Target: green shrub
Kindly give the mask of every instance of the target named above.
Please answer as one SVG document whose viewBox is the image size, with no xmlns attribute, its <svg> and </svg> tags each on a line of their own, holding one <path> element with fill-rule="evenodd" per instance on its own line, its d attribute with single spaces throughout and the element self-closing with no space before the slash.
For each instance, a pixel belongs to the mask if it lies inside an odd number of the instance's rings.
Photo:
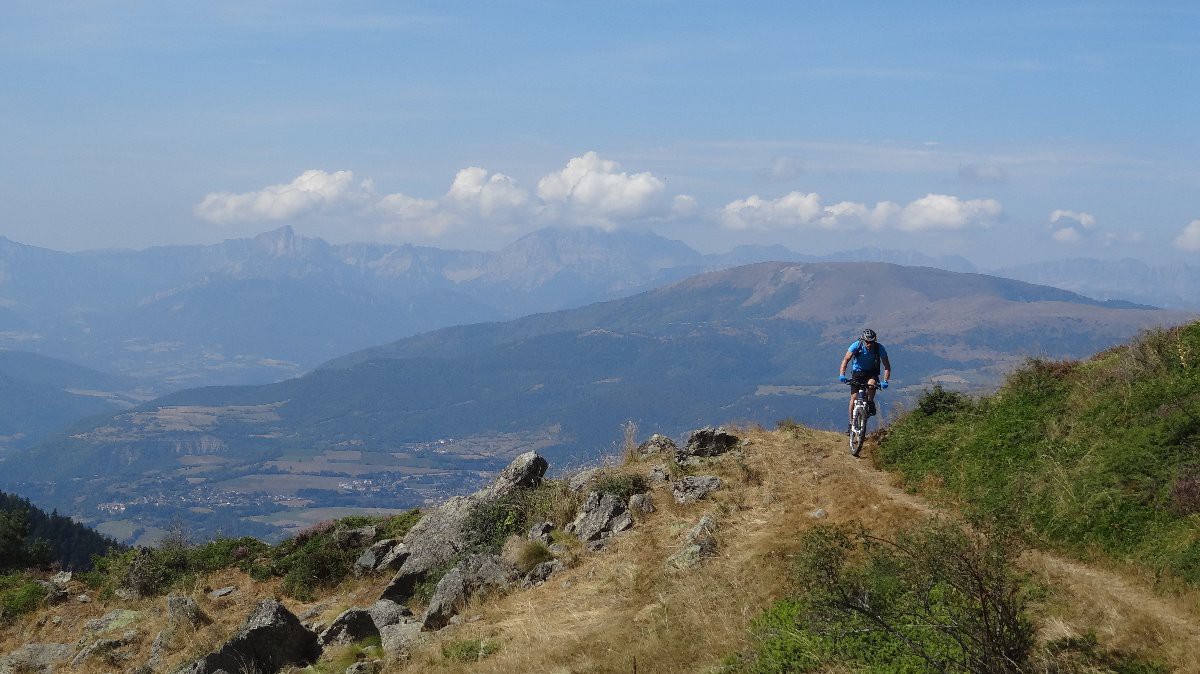
<svg viewBox="0 0 1200 674">
<path fill-rule="evenodd" d="M 476 662 L 481 661 L 499 650 L 498 644 L 483 639 L 468 639 L 466 640 L 452 641 L 442 645 L 442 654 L 446 659 L 458 662 Z"/>
<path fill-rule="evenodd" d="M 0 625 L 10 622 L 20 616 L 33 611 L 38 608 L 48 595 L 46 589 L 25 573 L 0 574 Z"/>
<path fill-rule="evenodd" d="M 403 538 L 407 533 L 419 520 L 422 514 L 420 510 L 413 509 L 405 513 L 383 518 L 376 524 L 378 530 L 377 539 L 380 540 L 392 538 Z"/>
<path fill-rule="evenodd" d="M 753 624 L 759 645 L 753 654 L 727 666 L 730 671 L 759 672 L 811 671 L 840 665 L 871 672 L 921 671 L 1025 672 L 1034 643 L 1034 628 L 1025 613 L 1027 600 L 1023 578 L 1010 564 L 1018 549 L 1008 541 L 969 536 L 948 523 L 932 523 L 887 539 L 844 527 L 818 527 L 803 535 L 795 577 L 796 595 L 777 603 Z"/>
<path fill-rule="evenodd" d="M 931 390 L 927 389 L 918 400 L 916 406 L 916 411 L 923 415 L 930 416 L 943 413 L 952 414 L 971 408 L 971 401 L 967 396 L 961 393 L 944 389 L 940 384 L 936 384 Z"/>
<path fill-rule="evenodd" d="M 351 574 L 355 561 L 362 551 L 356 547 L 345 545 L 346 532 L 363 525 L 357 521 L 352 521 L 349 527 L 344 520 L 340 522 L 325 521 L 317 524 L 278 545 L 272 553 L 271 570 L 277 576 L 283 576 L 282 589 L 286 595 L 302 600 L 312 600 L 315 590 L 335 586 Z"/>
<path fill-rule="evenodd" d="M 622 501 L 626 501 L 635 494 L 645 493 L 649 489 L 647 478 L 639 473 L 609 473 L 598 478 L 594 484 L 594 489 L 603 493 L 612 494 Z"/>
</svg>

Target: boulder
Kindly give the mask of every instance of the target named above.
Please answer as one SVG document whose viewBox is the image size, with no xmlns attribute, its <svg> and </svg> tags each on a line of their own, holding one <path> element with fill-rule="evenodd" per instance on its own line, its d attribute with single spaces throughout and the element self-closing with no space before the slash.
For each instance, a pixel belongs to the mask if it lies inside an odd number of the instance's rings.
<svg viewBox="0 0 1200 674">
<path fill-rule="evenodd" d="M 717 542 L 715 537 L 716 523 L 710 514 L 705 514 L 689 531 L 685 538 L 683 548 L 668 558 L 667 565 L 679 569 L 691 568 L 697 565 L 705 558 L 715 556 L 717 549 Z"/>
<path fill-rule="evenodd" d="M 637 454 L 640 456 L 647 456 L 662 453 L 674 454 L 678 449 L 677 445 L 668 437 L 657 434 L 653 434 L 648 440 L 637 447 Z"/>
<path fill-rule="evenodd" d="M 167 609 L 167 629 L 173 632 L 182 628 L 195 629 L 212 622 L 211 618 L 202 611 L 197 603 L 193 598 L 187 596 L 171 595 L 166 599 Z"/>
<path fill-rule="evenodd" d="M 342 549 L 361 548 L 370 544 L 375 538 L 377 531 L 375 526 L 371 525 L 367 525 L 358 528 L 342 530 L 337 533 L 336 542 Z"/>
<path fill-rule="evenodd" d="M 567 532 L 575 535 L 585 543 L 605 539 L 616 533 L 633 527 L 632 517 L 624 504 L 616 495 L 592 491 L 581 506 L 575 518 L 566 528 Z"/>
<path fill-rule="evenodd" d="M 670 480 L 670 472 L 666 465 L 656 465 L 651 470 L 649 474 L 649 478 L 651 482 L 665 482 Z"/>
<path fill-rule="evenodd" d="M 331 644 L 348 645 L 370 638 L 380 637 L 379 629 L 370 611 L 365 609 L 352 608 L 343 612 L 335 619 L 331 625 L 318 636 L 318 643 L 323 649 Z"/>
<path fill-rule="evenodd" d="M 237 591 L 237 586 L 227 586 L 209 592 L 207 596 L 211 600 L 225 597 L 230 595 Z"/>
<path fill-rule="evenodd" d="M 517 575 L 516 568 L 496 555 L 484 554 L 469 555 L 444 576 L 438 583 L 422 621 L 422 629 L 426 631 L 438 630 L 447 625 L 452 617 L 473 597 L 485 591 L 504 587 L 512 583 Z"/>
<path fill-rule="evenodd" d="M 380 599 L 371 606 L 367 610 L 377 628 L 381 630 L 386 627 L 397 624 L 412 616 L 412 612 L 405 606 L 396 602 L 384 599 Z"/>
<path fill-rule="evenodd" d="M 117 609 L 107 613 L 100 618 L 89 620 L 85 623 L 85 631 L 90 634 L 99 633 L 107 633 L 126 628 L 142 619 L 143 614 L 138 611 L 123 609 Z"/>
<path fill-rule="evenodd" d="M 682 465 L 694 465 L 701 457 L 712 457 L 721 455 L 737 447 L 740 439 L 722 427 L 705 427 L 692 432 L 684 448 L 677 448 L 675 452 L 675 460 Z"/>
<path fill-rule="evenodd" d="M 359 556 L 355 563 L 356 570 L 361 573 L 371 572 L 384 568 L 382 562 L 387 559 L 395 560 L 397 556 L 391 554 L 397 547 L 402 545 L 399 539 L 386 539 L 374 543 Z"/>
<path fill-rule="evenodd" d="M 580 491 L 596 478 L 603 473 L 603 468 L 598 467 L 581 470 L 571 475 L 568 479 L 568 488 L 572 491 L 576 492 Z"/>
<path fill-rule="evenodd" d="M 554 529 L 553 522 L 546 521 L 533 525 L 527 535 L 528 540 L 535 542 L 540 542 L 546 545 L 550 545 L 553 542 L 551 533 Z"/>
<path fill-rule="evenodd" d="M 523 578 L 522 583 L 522 588 L 529 588 L 540 585 L 548 580 L 550 576 L 565 568 L 564 564 L 558 559 L 553 559 L 535 565 Z"/>
<path fill-rule="evenodd" d="M 712 492 L 720 488 L 721 480 L 715 476 L 686 476 L 671 484 L 674 501 L 680 504 L 692 503 L 704 498 Z"/>
<path fill-rule="evenodd" d="M 0 674 L 49 674 L 58 670 L 60 665 L 71 659 L 72 647 L 66 644 L 52 643 L 29 643 L 17 649 L 6 655 L 0 655 Z"/>
<path fill-rule="evenodd" d="M 215 674 L 222 670 L 229 672 L 253 671 L 263 674 L 273 674 L 288 665 L 306 665 L 314 661 L 320 653 L 316 635 L 303 627 L 298 618 L 275 599 L 267 599 L 260 602 L 239 631 L 217 651 L 196 661 L 189 666 L 179 671 L 179 674 Z"/>
<path fill-rule="evenodd" d="M 639 515 L 647 515 L 656 511 L 651 494 L 647 493 L 637 494 L 632 495 L 629 500 L 628 509 L 632 512 Z"/>
<path fill-rule="evenodd" d="M 495 478 L 489 486 L 467 497 L 455 497 L 423 516 L 404 537 L 404 544 L 407 554 L 393 578 L 383 592 L 381 598 L 402 602 L 410 598 L 415 587 L 432 570 L 444 566 L 459 556 L 469 544 L 464 526 L 468 517 L 475 507 L 502 499 L 519 489 L 534 487 L 540 483 L 548 466 L 546 460 L 534 452 L 528 452 L 519 456 Z"/>
<path fill-rule="evenodd" d="M 127 660 L 132 658 L 132 654 L 119 652 L 123 648 L 137 641 L 137 632 L 130 632 L 118 638 L 101 638 L 80 650 L 71 662 L 71 667 L 78 667 L 88 660 L 94 657 L 103 658 L 110 662 Z"/>
<path fill-rule="evenodd" d="M 422 625 L 421 620 L 407 619 L 398 623 L 381 628 L 380 632 L 382 649 L 390 656 L 395 657 L 403 656 L 410 648 L 414 644 L 420 640 Z"/>
</svg>

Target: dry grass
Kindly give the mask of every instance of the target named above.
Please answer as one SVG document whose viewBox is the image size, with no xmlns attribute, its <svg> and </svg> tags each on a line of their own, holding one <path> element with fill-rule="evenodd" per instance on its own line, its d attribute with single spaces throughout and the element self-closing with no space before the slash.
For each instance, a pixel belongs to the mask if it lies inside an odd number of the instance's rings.
<svg viewBox="0 0 1200 674">
<path fill-rule="evenodd" d="M 392 663 L 388 672 L 708 672 L 731 654 L 752 647 L 749 625 L 771 602 L 786 594 L 799 532 L 823 522 L 859 521 L 884 533 L 937 512 L 927 502 L 896 487 L 891 476 L 847 455 L 844 436 L 800 427 L 778 432 L 745 431 L 744 458 L 727 457 L 698 472 L 720 474 L 726 485 L 712 500 L 685 506 L 675 505 L 665 484 L 655 485 L 656 513 L 640 519 L 634 529 L 618 537 L 605 552 L 581 555 L 574 566 L 540 587 L 477 602 L 464 611 L 464 623 L 427 636 L 406 661 Z M 1177 671 L 1200 671 L 1200 596 L 1166 598 L 1149 591 L 1138 579 L 1072 562 L 1044 553 L 1029 553 L 1021 562 L 1052 591 L 1042 609 L 1041 634 L 1048 639 L 1096 632 L 1102 645 L 1157 659 Z M 136 626 L 142 633 L 134 665 L 145 662 L 155 634 L 165 625 L 165 599 L 54 606 L 1 633 L 0 653 L 32 641 L 74 643 L 83 635 L 83 623 L 116 607 L 146 611 L 147 617 Z M 232 570 L 204 580 L 206 587 L 236 585 L 244 590 L 226 600 L 210 601 L 200 586 L 191 594 L 216 622 L 187 636 L 166 662 L 166 670 L 214 649 L 240 626 L 259 598 L 278 593 L 277 582 L 257 583 Z M 718 520 L 719 555 L 691 571 L 668 571 L 663 561 L 680 547 L 683 534 L 706 512 Z M 327 623 L 346 607 L 371 605 L 387 582 L 386 576 L 352 581 L 316 604 L 286 603 L 296 614 L 321 606 L 317 620 Z M 475 640 L 497 645 L 499 650 L 477 662 L 462 662 L 445 657 L 443 647 Z M 648 471 L 658 458 L 626 462 L 621 471 Z M 99 661 L 74 670 L 86 674 L 113 671 Z M 820 507 L 828 517 L 819 521 L 809 515 Z M 64 618 L 57 627 L 47 620 L 52 614 Z"/>
</svg>

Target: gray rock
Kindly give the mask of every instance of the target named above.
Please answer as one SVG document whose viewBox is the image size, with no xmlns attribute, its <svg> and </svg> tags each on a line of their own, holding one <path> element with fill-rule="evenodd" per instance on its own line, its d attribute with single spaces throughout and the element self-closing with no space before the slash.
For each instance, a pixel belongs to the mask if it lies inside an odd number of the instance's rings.
<svg viewBox="0 0 1200 674">
<path fill-rule="evenodd" d="M 216 674 L 221 670 L 232 672 L 254 671 L 264 674 L 273 674 L 288 665 L 305 665 L 315 660 L 320 653 L 316 635 L 304 628 L 297 617 L 276 600 L 267 599 L 260 602 L 241 629 L 217 651 L 180 670 L 179 674 Z"/>
<path fill-rule="evenodd" d="M 603 472 L 603 468 L 596 467 L 578 471 L 568 478 L 568 488 L 572 491 L 581 491 L 588 484 Z"/>
<path fill-rule="evenodd" d="M 119 638 L 105 638 L 99 639 L 82 649 L 71 662 L 71 667 L 78 667 L 86 661 L 94 657 L 102 657 L 108 660 L 126 660 L 130 658 L 130 654 L 118 654 L 119 650 L 135 641 L 136 634 L 123 636 Z"/>
<path fill-rule="evenodd" d="M 385 627 L 397 624 L 412 616 L 412 612 L 406 606 L 390 600 L 384 599 L 380 599 L 367 609 L 377 628 L 381 630 Z"/>
<path fill-rule="evenodd" d="M 740 439 L 722 427 L 705 427 L 692 432 L 685 447 L 676 449 L 675 454 L 676 461 L 683 465 L 695 464 L 699 458 L 719 456 L 737 447 Z"/>
<path fill-rule="evenodd" d="M 212 591 L 207 595 L 209 599 L 216 599 L 228 596 L 237 591 L 237 586 L 229 586 L 221 588 Z"/>
<path fill-rule="evenodd" d="M 376 527 L 372 525 L 366 525 L 362 527 L 340 531 L 336 537 L 337 544 L 344 549 L 359 548 L 370 545 L 377 533 Z"/>
<path fill-rule="evenodd" d="M 460 555 L 470 542 L 464 529 L 466 520 L 475 507 L 500 500 L 519 489 L 533 487 L 540 483 L 548 466 L 546 460 L 534 452 L 528 452 L 519 456 L 487 487 L 469 496 L 453 498 L 422 517 L 405 536 L 404 541 L 408 554 L 382 594 L 382 598 L 403 602 L 410 598 L 415 587 L 431 571 L 448 563 Z"/>
<path fill-rule="evenodd" d="M 575 535 L 582 541 L 586 543 L 606 538 L 615 533 L 626 530 L 633 526 L 632 516 L 618 497 L 612 494 L 592 491 L 581 506 L 575 518 L 566 528 L 567 532 Z"/>
<path fill-rule="evenodd" d="M 355 563 L 356 570 L 360 572 L 370 572 L 379 569 L 381 561 L 387 557 L 393 550 L 397 546 L 401 545 L 400 539 L 384 539 L 373 544 L 359 556 Z"/>
<path fill-rule="evenodd" d="M 407 546 L 402 542 L 393 547 L 382 556 L 376 565 L 375 570 L 380 571 L 384 570 L 393 571 L 399 570 L 409 556 L 409 551 Z"/>
<path fill-rule="evenodd" d="M 380 637 L 380 632 L 369 610 L 354 608 L 342 612 L 333 622 L 328 629 L 324 630 L 318 637 L 318 644 L 323 648 L 332 644 L 349 645 L 369 638 Z"/>
<path fill-rule="evenodd" d="M 825 519 L 828 515 L 827 511 L 821 508 L 818 508 L 808 513 L 808 517 L 815 519 Z"/>
<path fill-rule="evenodd" d="M 422 629 L 426 631 L 438 630 L 447 625 L 452 617 L 473 597 L 485 591 L 505 587 L 517 577 L 516 569 L 497 555 L 477 554 L 469 556 L 458 564 L 439 581 L 422 621 Z"/>
<path fill-rule="evenodd" d="M 551 533 L 554 529 L 553 522 L 546 521 L 534 525 L 529 531 L 527 535 L 528 540 L 536 542 L 540 542 L 550 546 L 552 539 Z"/>
<path fill-rule="evenodd" d="M 674 454 L 678 448 L 674 441 L 668 437 L 657 434 L 654 434 L 645 442 L 638 446 L 637 451 L 638 455 L 645 456 L 662 453 Z"/>
<path fill-rule="evenodd" d="M 721 480 L 715 476 L 686 476 L 672 483 L 672 492 L 674 500 L 678 503 L 683 504 L 692 503 L 704 498 L 712 492 L 720 488 Z"/>
<path fill-rule="evenodd" d="M 631 512 L 641 515 L 645 515 L 650 514 L 656 511 L 651 494 L 647 493 L 635 494 L 630 497 L 628 508 Z"/>
<path fill-rule="evenodd" d="M 382 649 L 390 656 L 395 657 L 403 656 L 415 643 L 420 642 L 421 636 L 422 622 L 415 620 L 406 620 L 380 629 Z"/>
<path fill-rule="evenodd" d="M 211 618 L 204 613 L 194 599 L 188 596 L 170 595 L 166 599 L 167 609 L 167 629 L 174 631 L 184 628 L 194 629 L 212 622 Z"/>
<path fill-rule="evenodd" d="M 382 664 L 378 661 L 360 661 L 352 664 L 345 670 L 345 674 L 378 674 L 382 671 Z"/>
<path fill-rule="evenodd" d="M 81 594 L 76 597 L 76 602 L 85 604 L 91 601 L 90 597 L 86 594 Z"/>
<path fill-rule="evenodd" d="M 657 465 L 652 468 L 649 474 L 649 477 L 652 482 L 665 482 L 670 480 L 670 473 L 668 468 L 664 465 Z"/>
<path fill-rule="evenodd" d="M 50 643 L 29 643 L 6 655 L 0 655 L 0 674 L 50 674 L 58 669 L 58 665 L 65 663 L 71 659 L 72 647 L 66 644 Z"/>
<path fill-rule="evenodd" d="M 117 609 L 107 613 L 100 618 L 90 620 L 85 623 L 85 631 L 90 634 L 113 632 L 117 630 L 126 628 L 140 620 L 144 616 L 141 612 L 125 609 Z"/>
<path fill-rule="evenodd" d="M 65 588 L 73 579 L 73 573 L 70 571 L 62 571 L 51 577 L 49 582 L 61 588 Z"/>
<path fill-rule="evenodd" d="M 522 583 L 522 588 L 528 588 L 543 584 L 555 573 L 564 569 L 564 565 L 560 560 L 554 559 L 536 564 L 524 577 Z"/>
<path fill-rule="evenodd" d="M 705 514 L 689 531 L 685 538 L 683 548 L 668 558 L 667 565 L 677 569 L 688 569 L 696 566 L 705 558 L 715 556 L 717 549 L 717 542 L 715 536 L 716 524 L 711 515 Z"/>
</svg>

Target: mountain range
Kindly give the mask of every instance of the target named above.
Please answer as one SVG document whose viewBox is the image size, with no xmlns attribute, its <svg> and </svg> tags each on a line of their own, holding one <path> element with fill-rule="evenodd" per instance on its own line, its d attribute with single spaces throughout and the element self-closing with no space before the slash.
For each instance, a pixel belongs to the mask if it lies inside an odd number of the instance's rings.
<svg viewBox="0 0 1200 674">
<path fill-rule="evenodd" d="M 521 452 L 535 448 L 561 466 L 577 465 L 614 453 L 625 424 L 673 436 L 716 418 L 764 424 L 787 417 L 827 428 L 844 418 L 846 391 L 835 379 L 840 354 L 868 321 L 892 352 L 896 386 L 884 396 L 884 408 L 936 382 L 962 388 L 989 387 L 1026 356 L 1085 357 L 1150 327 L 1183 322 L 1183 313 L 1091 299 L 1067 291 L 989 276 L 879 263 L 789 263 L 773 262 L 707 273 L 631 297 L 507 321 L 444 328 L 337 358 L 298 378 L 266 385 L 198 388 L 173 393 L 128 411 L 74 426 L 65 434 L 7 458 L 0 486 L 106 527 L 103 532 L 125 541 L 185 515 L 195 528 L 271 535 L 329 516 L 333 507 L 406 508 L 465 490 Z"/>
</svg>

